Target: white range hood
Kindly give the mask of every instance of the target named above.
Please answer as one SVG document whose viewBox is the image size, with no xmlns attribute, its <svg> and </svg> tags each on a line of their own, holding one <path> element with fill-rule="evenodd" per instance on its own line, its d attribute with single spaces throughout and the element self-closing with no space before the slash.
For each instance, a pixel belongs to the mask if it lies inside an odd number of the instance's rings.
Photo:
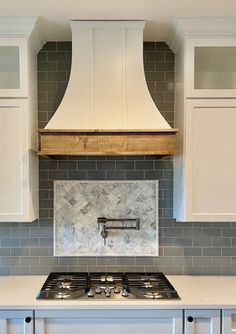
<svg viewBox="0 0 236 334">
<path fill-rule="evenodd" d="M 72 33 L 72 62 L 70 79 L 63 100 L 44 130 L 40 130 L 41 142 L 41 149 L 40 154 L 171 154 L 174 150 L 176 129 L 172 129 L 162 116 L 153 101 L 148 90 L 145 78 L 143 64 L 143 35 L 144 21 L 74 21 L 70 22 Z M 159 153 L 157 151 L 156 145 L 167 137 L 170 144 L 164 144 Z M 169 152 L 163 152 L 164 146 Z M 157 132 L 159 137 L 157 141 Z"/>
</svg>

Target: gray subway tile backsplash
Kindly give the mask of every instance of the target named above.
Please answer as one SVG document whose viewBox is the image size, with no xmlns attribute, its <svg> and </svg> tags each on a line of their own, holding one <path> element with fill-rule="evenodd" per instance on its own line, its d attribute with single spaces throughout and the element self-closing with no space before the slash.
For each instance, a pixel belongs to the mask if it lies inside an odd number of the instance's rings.
<svg viewBox="0 0 236 334">
<path fill-rule="evenodd" d="M 47 274 L 51 271 L 100 271 L 104 270 L 111 271 L 125 270 L 130 271 L 163 271 L 167 274 L 189 274 L 193 275 L 206 274 L 236 274 L 236 226 L 232 223 L 213 223 L 209 222 L 197 223 L 190 222 L 186 223 L 176 222 L 173 218 L 173 157 L 150 156 L 85 156 L 77 157 L 71 156 L 61 157 L 51 160 L 40 158 L 39 164 L 40 168 L 40 219 L 34 222 L 25 224 L 17 223 L 0 223 L 0 275 L 38 275 Z M 159 223 L 160 257 L 72 257 L 67 258 L 53 257 L 53 180 L 159 180 Z M 71 65 L 71 42 L 48 42 L 38 54 L 38 87 L 39 127 L 44 127 L 58 106 L 64 94 L 68 81 Z M 146 74 L 147 84 L 154 101 L 172 127 L 174 123 L 174 55 L 165 42 L 144 42 L 144 65 Z"/>
</svg>

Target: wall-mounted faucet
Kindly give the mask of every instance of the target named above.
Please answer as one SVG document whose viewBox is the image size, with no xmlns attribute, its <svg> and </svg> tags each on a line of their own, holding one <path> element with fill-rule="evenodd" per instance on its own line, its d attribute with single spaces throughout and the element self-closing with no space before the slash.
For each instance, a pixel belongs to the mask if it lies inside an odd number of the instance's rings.
<svg viewBox="0 0 236 334">
<path fill-rule="evenodd" d="M 104 240 L 104 245 L 106 245 L 106 240 L 108 236 L 108 230 L 139 230 L 140 228 L 140 218 L 113 218 L 99 217 L 98 216 L 97 221 L 99 227 L 101 223 L 102 224 L 102 228 L 101 235 Z M 105 225 L 109 222 L 135 222 L 135 225 L 129 226 L 109 226 Z"/>
</svg>

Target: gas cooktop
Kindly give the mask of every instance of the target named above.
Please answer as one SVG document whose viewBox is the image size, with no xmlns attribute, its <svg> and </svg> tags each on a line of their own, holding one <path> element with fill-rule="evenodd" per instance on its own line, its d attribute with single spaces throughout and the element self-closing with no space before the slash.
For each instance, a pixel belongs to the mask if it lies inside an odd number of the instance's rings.
<svg viewBox="0 0 236 334">
<path fill-rule="evenodd" d="M 116 273 L 108 273 L 68 272 L 51 272 L 48 276 L 39 293 L 36 299 L 61 300 L 70 300 L 74 299 L 89 300 L 100 300 L 109 299 L 114 300 L 137 299 L 178 299 L 179 295 L 163 273 L 132 273 L 128 272 Z"/>
</svg>

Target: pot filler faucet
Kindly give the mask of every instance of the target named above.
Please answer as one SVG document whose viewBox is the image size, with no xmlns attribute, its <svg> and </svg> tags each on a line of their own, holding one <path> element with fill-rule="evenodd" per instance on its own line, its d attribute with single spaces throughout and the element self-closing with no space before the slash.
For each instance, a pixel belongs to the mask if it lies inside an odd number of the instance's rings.
<svg viewBox="0 0 236 334">
<path fill-rule="evenodd" d="M 139 230 L 140 228 L 140 218 L 113 218 L 99 217 L 98 216 L 97 221 L 99 228 L 101 223 L 102 224 L 102 228 L 101 235 L 104 240 L 104 245 L 106 245 L 106 240 L 108 236 L 108 230 Z M 130 226 L 107 226 L 108 221 L 110 223 L 117 222 L 135 222 L 135 224 Z"/>
</svg>

